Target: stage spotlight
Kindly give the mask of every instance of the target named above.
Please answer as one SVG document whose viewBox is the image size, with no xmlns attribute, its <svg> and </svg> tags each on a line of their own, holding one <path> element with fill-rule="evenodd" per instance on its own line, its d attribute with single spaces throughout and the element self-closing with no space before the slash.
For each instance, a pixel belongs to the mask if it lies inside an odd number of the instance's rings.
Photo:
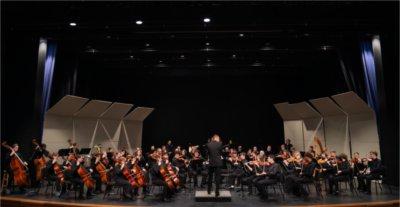
<svg viewBox="0 0 400 207">
<path fill-rule="evenodd" d="M 203 22 L 208 23 L 212 20 L 211 19 L 206 17 L 206 18 L 203 19 Z"/>
<path fill-rule="evenodd" d="M 138 25 L 142 25 L 143 23 L 143 21 L 139 20 L 137 20 L 136 23 Z"/>
<path fill-rule="evenodd" d="M 77 23 L 73 22 L 71 22 L 70 21 L 69 26 L 73 27 L 77 26 Z"/>
</svg>

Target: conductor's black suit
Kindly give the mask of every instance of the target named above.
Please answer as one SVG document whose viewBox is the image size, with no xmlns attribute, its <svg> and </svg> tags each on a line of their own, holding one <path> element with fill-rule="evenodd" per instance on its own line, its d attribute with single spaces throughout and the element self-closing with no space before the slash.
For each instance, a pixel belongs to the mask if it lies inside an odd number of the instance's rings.
<svg viewBox="0 0 400 207">
<path fill-rule="evenodd" d="M 215 193 L 217 197 L 219 194 L 219 190 L 221 169 L 223 165 L 222 155 L 221 151 L 222 151 L 223 146 L 221 142 L 213 141 L 211 141 L 206 144 L 206 147 L 208 152 L 209 160 L 208 181 L 208 188 L 207 190 L 209 195 L 211 193 L 213 174 L 215 175 L 215 180 L 216 186 Z"/>
</svg>

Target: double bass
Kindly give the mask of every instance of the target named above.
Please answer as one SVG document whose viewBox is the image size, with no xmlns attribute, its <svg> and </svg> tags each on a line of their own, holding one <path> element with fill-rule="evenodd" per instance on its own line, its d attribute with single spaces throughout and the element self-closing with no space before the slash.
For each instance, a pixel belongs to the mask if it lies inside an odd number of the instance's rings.
<svg viewBox="0 0 400 207">
<path fill-rule="evenodd" d="M 36 181 L 39 181 L 43 179 L 43 171 L 46 167 L 46 160 L 43 154 L 41 157 L 37 158 L 34 159 L 33 164 L 34 162 L 35 172 L 35 177 Z M 36 146 L 37 150 L 38 150 L 42 152 L 42 150 L 40 146 L 37 142 L 35 138 L 34 140 L 33 138 L 32 143 Z"/>
<path fill-rule="evenodd" d="M 28 181 L 27 171 L 28 169 L 24 162 L 22 160 L 14 150 L 11 146 L 7 145 L 6 142 L 3 142 L 2 145 L 3 147 L 7 148 L 12 152 L 14 152 L 14 156 L 12 158 L 11 156 L 10 167 L 13 172 L 13 176 L 14 184 L 18 186 L 25 186 L 29 185 L 29 179 Z"/>
</svg>

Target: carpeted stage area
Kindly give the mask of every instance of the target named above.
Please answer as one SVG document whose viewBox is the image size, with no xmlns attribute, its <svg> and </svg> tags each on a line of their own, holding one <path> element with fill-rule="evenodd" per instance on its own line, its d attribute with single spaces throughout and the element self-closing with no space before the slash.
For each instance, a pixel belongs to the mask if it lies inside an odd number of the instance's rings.
<svg viewBox="0 0 400 207">
<path fill-rule="evenodd" d="M 1 206 L 7 207 L 22 206 L 36 207 L 45 206 L 50 207 L 73 206 L 86 207 L 133 206 L 187 207 L 185 206 L 196 207 L 211 207 L 215 206 L 224 207 L 248 207 L 271 206 L 399 206 L 398 189 L 394 189 L 392 193 L 386 192 L 377 194 L 373 192 L 372 195 L 368 195 L 360 193 L 358 196 L 350 194 L 352 192 L 342 192 L 341 196 L 325 195 L 322 199 L 317 197 L 313 191 L 308 199 L 299 198 L 291 195 L 286 195 L 284 200 L 278 195 L 275 196 L 272 191 L 270 199 L 266 201 L 262 200 L 257 196 L 250 196 L 241 192 L 231 191 L 232 197 L 232 202 L 195 202 L 195 191 L 183 191 L 179 193 L 170 201 L 166 202 L 162 202 L 156 199 L 153 194 L 143 199 L 138 199 L 134 201 L 128 200 L 120 200 L 118 195 L 112 195 L 109 199 L 103 200 L 103 195 L 98 195 L 89 200 L 75 200 L 72 192 L 68 198 L 60 199 L 53 197 L 42 195 L 29 197 L 21 195 L 13 195 L 1 197 Z"/>
</svg>

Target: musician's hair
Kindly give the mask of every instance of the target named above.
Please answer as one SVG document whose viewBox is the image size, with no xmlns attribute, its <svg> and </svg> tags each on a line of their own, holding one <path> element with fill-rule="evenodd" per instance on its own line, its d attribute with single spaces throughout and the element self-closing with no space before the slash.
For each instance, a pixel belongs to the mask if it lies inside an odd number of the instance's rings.
<svg viewBox="0 0 400 207">
<path fill-rule="evenodd" d="M 12 146 L 13 148 L 20 145 L 17 144 L 19 143 L 14 143 Z"/>
<path fill-rule="evenodd" d="M 269 158 L 270 158 L 274 160 L 275 162 L 275 156 L 271 154 L 266 157 Z"/>
<path fill-rule="evenodd" d="M 374 156 L 378 156 L 378 152 L 376 151 L 370 151 L 370 153 L 376 155 Z"/>
</svg>

